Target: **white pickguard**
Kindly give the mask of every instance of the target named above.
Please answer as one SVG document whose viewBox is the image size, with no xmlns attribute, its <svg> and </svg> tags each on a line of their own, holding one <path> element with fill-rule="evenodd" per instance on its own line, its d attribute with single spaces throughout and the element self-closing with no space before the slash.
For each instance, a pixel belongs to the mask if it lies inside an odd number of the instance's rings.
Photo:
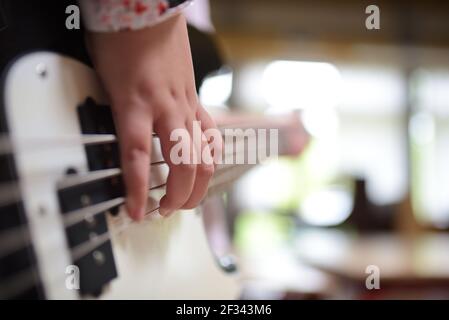
<svg viewBox="0 0 449 320">
<path fill-rule="evenodd" d="M 79 62 L 51 53 L 34 53 L 21 58 L 11 69 L 7 78 L 5 94 L 7 118 L 15 152 L 21 190 L 30 227 L 33 245 L 37 255 L 39 269 L 48 299 L 77 299 L 77 292 L 68 290 L 65 285 L 65 267 L 72 264 L 67 245 L 56 195 L 56 184 L 63 178 L 68 167 L 76 168 L 79 173 L 87 173 L 87 161 L 82 143 L 75 138 L 81 136 L 75 107 L 89 95 L 102 104 L 106 102 L 94 72 Z M 156 218 L 144 225 L 138 225 L 112 238 L 113 249 L 119 275 L 111 284 L 109 289 L 102 297 L 108 299 L 160 299 L 169 298 L 192 299 L 228 299 L 238 297 L 239 291 L 237 279 L 227 275 L 218 268 L 208 246 L 201 215 L 193 212 L 180 212 L 168 219 Z M 70 144 L 52 143 L 62 137 L 71 137 Z M 110 230 L 114 233 L 115 224 L 110 221 Z M 38 141 L 49 141 L 42 144 Z"/>
</svg>

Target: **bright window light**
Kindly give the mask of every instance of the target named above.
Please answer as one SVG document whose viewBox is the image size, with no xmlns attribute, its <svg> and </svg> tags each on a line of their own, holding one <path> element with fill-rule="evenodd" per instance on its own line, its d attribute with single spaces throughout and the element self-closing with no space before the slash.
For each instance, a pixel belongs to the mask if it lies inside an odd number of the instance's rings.
<svg viewBox="0 0 449 320">
<path fill-rule="evenodd" d="M 269 105 L 275 108 L 285 110 L 312 108 L 321 108 L 334 107 L 338 103 L 339 99 L 341 81 L 340 74 L 336 67 L 329 63 L 315 62 L 287 61 L 276 61 L 269 64 L 266 68 L 263 74 L 262 85 L 264 96 Z"/>
<path fill-rule="evenodd" d="M 449 71 L 446 70 L 442 71 L 437 71 L 419 70 L 414 75 L 417 83 L 419 84 L 417 90 L 417 96 L 418 104 L 424 108 L 430 110 L 440 116 L 449 116 Z"/>
<path fill-rule="evenodd" d="M 292 176 L 291 167 L 287 164 L 277 161 L 273 161 L 257 167 L 250 171 L 235 184 L 237 201 L 241 204 L 252 209 L 268 209 L 279 208 L 290 199 L 295 186 L 294 177 Z"/>
<path fill-rule="evenodd" d="M 410 135 L 411 135 L 413 142 L 420 144 L 428 144 L 434 142 L 436 129 L 435 128 L 435 122 L 433 116 L 429 113 L 424 111 L 420 111 L 422 112 L 416 114 L 411 118 L 409 126 Z"/>
<path fill-rule="evenodd" d="M 226 103 L 230 96 L 232 91 L 233 76 L 231 72 L 227 72 L 225 73 L 220 73 L 209 77 L 205 79 L 200 89 L 199 95 L 200 101 L 204 106 L 211 107 L 223 107 Z"/>
<path fill-rule="evenodd" d="M 342 77 L 341 98 L 338 110 L 346 113 L 367 114 L 399 114 L 403 112 L 406 99 L 405 83 L 401 71 L 394 68 L 390 68 L 374 66 L 347 66 L 341 65 L 339 68 Z"/>
<path fill-rule="evenodd" d="M 339 120 L 337 112 L 334 108 L 308 108 L 303 111 L 302 118 L 305 127 L 312 136 L 316 138 L 332 138 L 336 136 L 338 132 L 339 124 Z"/>
<path fill-rule="evenodd" d="M 353 202 L 349 192 L 341 189 L 334 188 L 332 189 L 322 190 L 311 193 L 303 202 L 301 205 L 301 209 L 302 217 L 306 223 L 316 226 L 330 226 L 337 225 L 345 221 L 351 213 Z"/>
</svg>

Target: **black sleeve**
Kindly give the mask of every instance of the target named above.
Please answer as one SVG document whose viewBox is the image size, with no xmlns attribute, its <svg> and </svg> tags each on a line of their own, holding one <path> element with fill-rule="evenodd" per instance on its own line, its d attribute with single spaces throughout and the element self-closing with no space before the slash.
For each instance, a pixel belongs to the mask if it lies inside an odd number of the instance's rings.
<svg viewBox="0 0 449 320">
<path fill-rule="evenodd" d="M 25 53 L 40 50 L 51 51 L 70 56 L 89 64 L 90 63 L 84 41 L 84 32 L 82 28 L 79 30 L 68 30 L 65 25 L 67 15 L 65 12 L 68 5 L 76 4 L 76 1 L 70 0 L 0 0 L 5 26 L 0 32 L 0 71 L 4 69 L 6 65 L 15 59 L 16 57 Z"/>
<path fill-rule="evenodd" d="M 6 21 L 6 17 L 4 5 L 3 1 L 0 1 L 0 31 L 1 31 L 5 29 L 7 25 Z"/>
</svg>

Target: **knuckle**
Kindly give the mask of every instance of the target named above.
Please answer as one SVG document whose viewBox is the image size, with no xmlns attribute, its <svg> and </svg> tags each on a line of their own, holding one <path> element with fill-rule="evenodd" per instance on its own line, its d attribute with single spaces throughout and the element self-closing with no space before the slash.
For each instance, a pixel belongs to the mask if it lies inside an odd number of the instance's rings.
<svg viewBox="0 0 449 320">
<path fill-rule="evenodd" d="M 122 145 L 121 152 L 123 159 L 128 161 L 137 159 L 139 157 L 145 156 L 149 157 L 150 151 L 150 143 L 148 140 L 137 134 L 133 134 L 130 130 L 126 136 L 126 143 Z"/>
<path fill-rule="evenodd" d="M 202 177 L 210 178 L 214 175 L 215 169 L 213 165 L 205 164 L 201 164 L 203 165 L 198 166 L 197 171 L 198 169 L 198 175 L 200 175 Z"/>
<path fill-rule="evenodd" d="M 155 103 L 155 106 L 159 109 L 161 118 L 164 121 L 169 121 L 173 119 L 184 119 L 188 113 L 188 110 L 185 110 L 185 108 L 181 108 L 175 103 L 171 101 L 166 101 L 161 99 L 161 100 Z"/>
<path fill-rule="evenodd" d="M 183 164 L 181 167 L 182 170 L 190 174 L 192 174 L 196 172 L 197 166 L 193 164 L 187 163 L 189 164 Z"/>
<path fill-rule="evenodd" d="M 149 151 L 149 140 L 144 137 L 141 133 L 136 130 L 130 128 L 125 138 L 127 139 L 123 149 L 124 149 L 126 153 L 127 151 L 136 149 L 146 153 L 150 152 Z"/>
<path fill-rule="evenodd" d="M 188 101 L 190 102 L 190 104 L 196 108 L 199 103 L 199 101 L 197 93 L 195 88 L 186 88 L 185 93 L 186 96 Z"/>
<path fill-rule="evenodd" d="M 133 108 L 141 105 L 142 104 L 142 100 L 140 98 L 138 94 L 131 92 L 129 93 L 124 93 L 116 95 L 111 95 L 112 108 L 115 113 L 119 114 L 127 112 L 129 112 L 130 108 Z"/>
<path fill-rule="evenodd" d="M 140 83 L 137 87 L 139 94 L 146 98 L 150 98 L 154 96 L 157 91 L 156 92 L 156 88 L 158 88 L 158 84 L 157 81 L 150 78 L 151 79 L 146 79 Z"/>
<path fill-rule="evenodd" d="M 191 114 L 194 115 L 196 115 L 197 111 L 198 108 L 196 103 L 189 100 L 187 102 L 188 109 L 189 109 Z"/>
<path fill-rule="evenodd" d="M 136 159 L 146 157 L 148 158 L 147 160 L 149 161 L 149 156 L 147 148 L 144 146 L 139 146 L 135 145 L 137 146 L 133 146 L 123 149 L 122 153 L 122 157 L 123 161 L 127 162 L 131 162 L 136 160 Z"/>
</svg>

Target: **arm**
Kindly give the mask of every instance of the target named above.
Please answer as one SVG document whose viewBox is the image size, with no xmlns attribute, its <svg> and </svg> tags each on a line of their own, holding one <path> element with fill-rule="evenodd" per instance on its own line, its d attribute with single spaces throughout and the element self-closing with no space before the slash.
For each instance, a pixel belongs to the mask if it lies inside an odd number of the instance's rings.
<svg viewBox="0 0 449 320">
<path fill-rule="evenodd" d="M 149 26 L 132 23 L 126 26 L 121 24 L 106 29 L 97 30 L 88 34 L 88 43 L 93 61 L 111 102 L 120 141 L 122 166 L 127 193 L 126 207 L 131 217 L 139 221 L 144 216 L 149 186 L 148 174 L 150 165 L 151 135 L 154 130 L 160 137 L 163 155 L 170 168 L 165 197 L 161 199 L 161 214 L 166 215 L 180 208 L 192 208 L 198 205 L 207 192 L 208 183 L 214 172 L 214 164 L 173 164 L 170 158 L 170 150 L 176 142 L 170 141 L 170 133 L 176 129 L 186 129 L 192 137 L 192 121 L 201 121 L 203 132 L 210 128 L 215 128 L 214 122 L 200 104 L 196 94 L 192 63 L 185 18 L 174 9 L 173 14 L 166 18 L 158 17 L 158 23 L 153 24 L 150 19 Z M 206 140 L 199 146 L 194 146 L 191 139 L 189 147 L 198 154 L 210 151 Z M 128 2 L 122 1 L 83 0 L 84 5 L 91 2 L 97 5 L 114 2 Z M 144 1 L 152 4 L 160 1 Z M 83 10 L 91 10 L 87 5 Z M 131 1 L 135 4 L 143 1 Z"/>
</svg>

